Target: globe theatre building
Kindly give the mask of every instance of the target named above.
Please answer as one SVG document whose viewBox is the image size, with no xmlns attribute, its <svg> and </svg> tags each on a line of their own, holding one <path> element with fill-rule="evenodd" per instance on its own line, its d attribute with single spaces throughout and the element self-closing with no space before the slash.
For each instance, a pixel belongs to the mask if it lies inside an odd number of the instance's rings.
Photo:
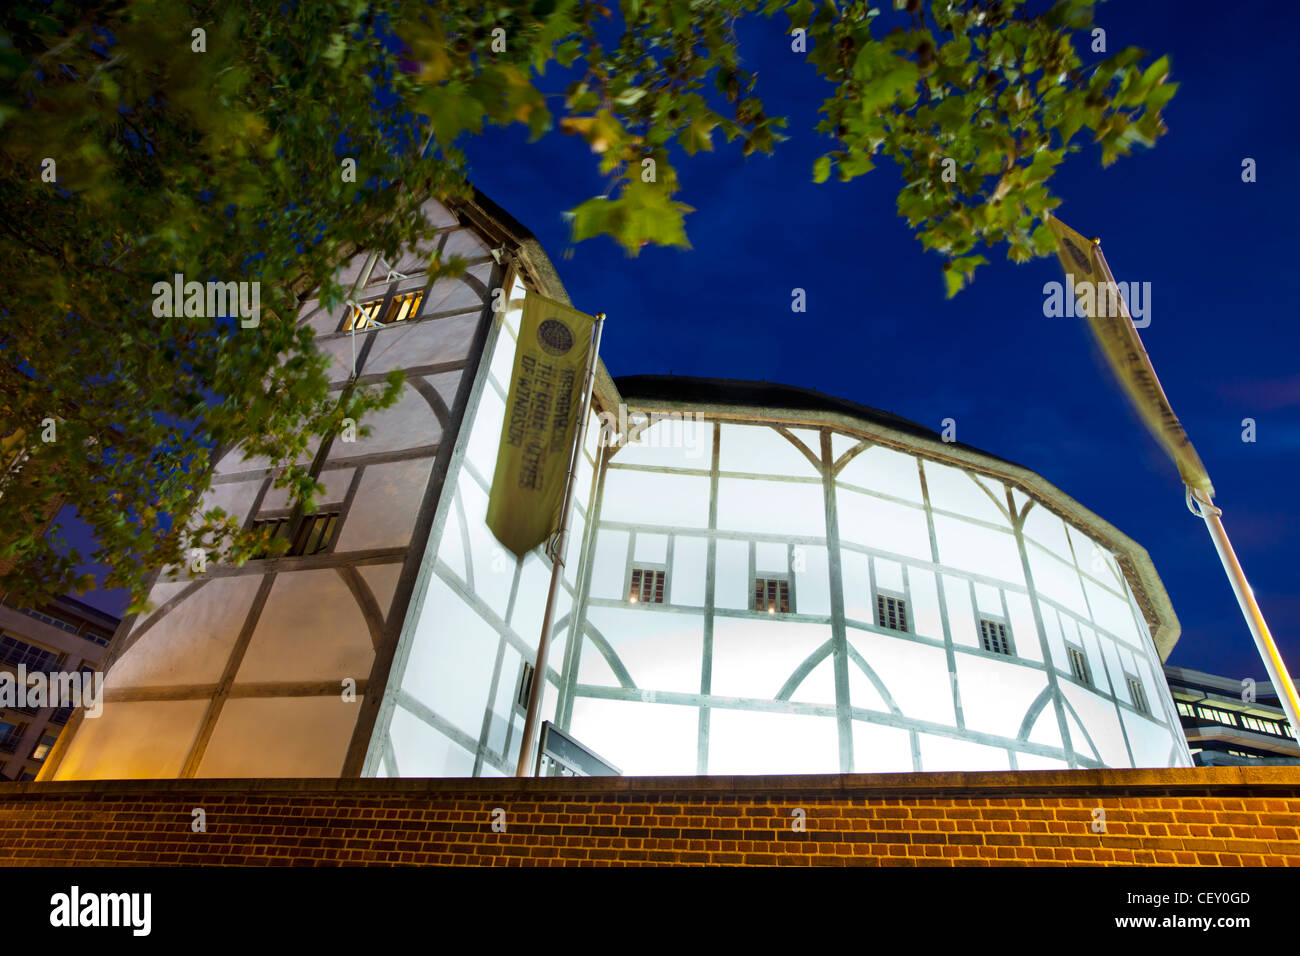
<svg viewBox="0 0 1300 956">
<path fill-rule="evenodd" d="M 542 715 L 627 774 L 733 774 L 1191 766 L 1191 757 L 1161 668 L 1179 635 L 1179 623 L 1145 549 L 1033 472 L 887 413 L 802 389 L 759 383 L 653 376 L 612 379 L 601 365 L 571 506 L 571 528 L 544 682 Z M 442 252 L 466 258 L 465 276 L 430 283 L 421 275 L 428 248 L 374 270 L 359 310 L 324 310 L 306 293 L 300 314 L 332 359 L 337 388 L 404 368 L 408 384 L 400 404 L 371 418 L 372 434 L 312 448 L 312 468 L 326 489 L 313 516 L 291 512 L 266 462 L 226 452 L 207 500 L 250 523 L 270 522 L 292 542 L 288 554 L 190 574 L 157 573 L 151 613 L 124 619 L 108 656 L 103 716 L 74 716 L 39 779 L 143 777 L 488 776 L 513 774 L 552 565 L 541 547 L 520 560 L 497 543 L 485 522 L 524 296 L 569 300 L 550 262 L 529 232 L 480 194 L 465 203 L 426 203 Z M 345 284 L 357 280 L 366 256 L 361 249 L 342 271 Z M 504 311 L 493 311 L 495 288 L 508 289 Z"/>
</svg>

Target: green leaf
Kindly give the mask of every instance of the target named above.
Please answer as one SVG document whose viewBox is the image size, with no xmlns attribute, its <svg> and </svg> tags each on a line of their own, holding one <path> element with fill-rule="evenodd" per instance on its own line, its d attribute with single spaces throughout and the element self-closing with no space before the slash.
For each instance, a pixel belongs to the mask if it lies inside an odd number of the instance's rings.
<svg viewBox="0 0 1300 956">
<path fill-rule="evenodd" d="M 949 269 L 943 272 L 946 288 L 946 298 L 951 299 L 962 289 L 965 283 L 962 274 L 954 270 Z"/>
<path fill-rule="evenodd" d="M 832 161 L 830 155 L 822 155 L 815 161 L 813 169 L 813 181 L 816 183 L 824 183 L 829 177 L 831 171 Z"/>
<path fill-rule="evenodd" d="M 694 210 L 690 206 L 672 200 L 668 189 L 662 183 L 642 183 L 639 177 L 627 180 L 619 199 L 594 198 L 586 201 L 571 211 L 574 242 L 600 234 L 608 234 L 621 244 L 630 255 L 636 256 L 642 247 L 650 243 L 689 248 L 684 229 L 684 215 Z"/>
<path fill-rule="evenodd" d="M 1148 95 L 1143 105 L 1146 111 L 1153 113 L 1161 111 L 1173 97 L 1177 91 L 1179 84 L 1163 84 L 1154 88 Z"/>
<path fill-rule="evenodd" d="M 807 28 L 815 11 L 814 4 L 809 0 L 799 0 L 788 8 L 787 12 L 789 16 L 792 30 L 798 28 Z"/>
<path fill-rule="evenodd" d="M 712 151 L 713 147 L 711 136 L 711 132 L 716 124 L 712 121 L 704 117 L 697 117 L 679 133 L 678 142 L 689 156 L 701 151 Z"/>
<path fill-rule="evenodd" d="M 329 45 L 326 49 L 323 55 L 323 59 L 332 67 L 337 68 L 341 62 L 346 51 L 346 38 L 341 34 L 333 34 L 330 39 Z"/>
</svg>

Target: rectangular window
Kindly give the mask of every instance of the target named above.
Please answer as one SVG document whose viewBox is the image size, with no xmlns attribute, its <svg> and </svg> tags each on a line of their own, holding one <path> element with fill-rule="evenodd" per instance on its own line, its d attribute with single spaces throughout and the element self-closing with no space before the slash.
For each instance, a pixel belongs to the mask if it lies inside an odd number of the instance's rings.
<svg viewBox="0 0 1300 956">
<path fill-rule="evenodd" d="M 1076 680 L 1091 686 L 1092 682 L 1083 650 L 1067 646 L 1067 650 L 1071 673 Z"/>
<path fill-rule="evenodd" d="M 1198 717 L 1212 722 L 1230 726 L 1237 726 L 1238 722 L 1235 714 L 1217 708 L 1202 706 L 1197 706 L 1196 713 Z"/>
<path fill-rule="evenodd" d="M 980 618 L 981 645 L 985 651 L 1007 655 L 1011 655 L 1011 648 L 1005 624 L 990 619 Z"/>
<path fill-rule="evenodd" d="M 628 599 L 631 603 L 654 604 L 664 604 L 665 592 L 666 571 L 659 569 L 633 567 L 632 572 Z"/>
<path fill-rule="evenodd" d="M 24 722 L 7 720 L 0 722 L 0 752 L 11 754 L 15 752 L 22 737 L 29 725 Z"/>
<path fill-rule="evenodd" d="M 1247 728 L 1259 732 L 1282 736 L 1281 726 L 1275 721 L 1252 717 L 1242 714 L 1241 719 L 1242 724 Z"/>
<path fill-rule="evenodd" d="M 40 671 L 47 672 L 57 669 L 57 662 L 61 656 L 58 652 L 48 651 L 7 634 L 2 634 L 0 638 L 0 663 L 16 665 L 25 664 L 28 671 Z"/>
<path fill-rule="evenodd" d="M 291 553 L 299 555 L 311 555 L 326 551 L 332 543 L 339 516 L 339 512 L 320 512 L 304 517 L 303 524 L 291 549 Z"/>
<path fill-rule="evenodd" d="M 76 625 L 69 622 L 42 612 L 32 608 L 23 608 L 21 613 L 74 634 L 78 634 L 78 629 Z"/>
<path fill-rule="evenodd" d="M 303 517 L 293 540 L 283 556 L 301 556 L 326 552 L 332 543 L 338 526 L 339 512 L 317 512 Z M 290 532 L 291 522 L 288 516 L 274 518 L 258 519 L 253 522 L 251 529 L 269 528 L 272 532 L 272 540 L 287 538 Z M 267 551 L 260 551 L 251 556 L 255 559 L 270 557 Z"/>
<path fill-rule="evenodd" d="M 56 735 L 46 734 L 41 739 L 34 749 L 30 759 L 38 761 L 44 760 L 53 746 L 57 739 Z"/>
<path fill-rule="evenodd" d="M 1129 693 L 1134 707 L 1142 713 L 1149 714 L 1150 710 L 1148 702 L 1142 685 L 1139 679 L 1127 676 L 1126 681 Z"/>
<path fill-rule="evenodd" d="M 1195 716 L 1194 708 L 1188 703 L 1181 701 L 1177 701 L 1176 706 L 1178 713 L 1183 716 L 1191 717 Z"/>
<path fill-rule="evenodd" d="M 755 579 L 753 595 L 754 599 L 754 610 L 765 611 L 770 614 L 783 613 L 790 613 L 790 588 L 788 580 L 774 577 L 761 577 Z"/>
<path fill-rule="evenodd" d="M 535 668 L 534 666 L 525 662 L 523 665 L 519 689 L 516 702 L 519 709 L 526 711 L 531 690 Z"/>
<path fill-rule="evenodd" d="M 387 309 L 383 309 L 386 296 L 376 298 L 351 309 L 343 324 L 341 331 L 365 330 L 406 320 L 419 314 L 423 291 L 416 290 L 394 296 Z"/>
<path fill-rule="evenodd" d="M 909 630 L 908 625 L 906 603 L 905 599 L 884 595 L 877 595 L 877 623 L 879 627 L 905 632 Z"/>
<path fill-rule="evenodd" d="M 257 519 L 253 521 L 250 530 L 259 530 L 266 529 L 270 530 L 272 540 L 287 538 L 290 525 L 289 516 L 276 518 Z M 257 550 L 252 556 L 253 560 L 268 557 L 269 553 L 265 550 Z"/>
</svg>

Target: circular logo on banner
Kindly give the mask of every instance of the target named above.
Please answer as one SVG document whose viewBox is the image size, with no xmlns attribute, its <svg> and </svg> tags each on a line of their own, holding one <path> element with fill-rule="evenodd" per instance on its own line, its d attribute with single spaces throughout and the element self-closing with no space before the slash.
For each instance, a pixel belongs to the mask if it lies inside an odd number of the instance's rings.
<svg viewBox="0 0 1300 956">
<path fill-rule="evenodd" d="M 572 349 L 574 342 L 574 337 L 569 328 L 561 321 L 552 318 L 545 320 L 539 324 L 537 332 L 538 341 L 543 350 L 549 354 L 557 356 L 563 355 Z"/>
<path fill-rule="evenodd" d="M 1084 253 L 1079 250 L 1077 246 L 1068 239 L 1063 238 L 1062 242 L 1068 252 L 1080 268 L 1086 270 L 1091 271 L 1091 263 L 1088 257 Z"/>
</svg>

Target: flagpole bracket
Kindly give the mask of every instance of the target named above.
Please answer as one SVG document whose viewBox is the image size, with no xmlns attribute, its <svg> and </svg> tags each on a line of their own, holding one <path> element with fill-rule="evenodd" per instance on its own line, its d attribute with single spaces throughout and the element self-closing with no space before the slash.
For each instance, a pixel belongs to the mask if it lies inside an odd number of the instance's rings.
<svg viewBox="0 0 1300 956">
<path fill-rule="evenodd" d="M 1207 514 L 1222 515 L 1222 510 L 1212 504 L 1209 499 L 1200 497 L 1191 486 L 1186 485 L 1186 501 L 1188 509 L 1196 517 L 1204 519 Z"/>
<path fill-rule="evenodd" d="M 565 564 L 563 557 L 560 553 L 560 544 L 559 540 L 560 534 L 557 532 L 551 535 L 547 540 L 545 551 L 554 564 L 564 568 Z"/>
</svg>

